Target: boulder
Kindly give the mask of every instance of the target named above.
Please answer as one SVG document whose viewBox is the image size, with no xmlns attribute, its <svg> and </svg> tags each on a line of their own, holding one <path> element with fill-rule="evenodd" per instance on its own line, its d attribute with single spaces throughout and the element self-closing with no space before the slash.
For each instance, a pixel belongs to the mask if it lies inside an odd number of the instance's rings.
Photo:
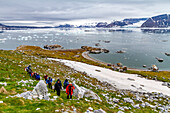
<svg viewBox="0 0 170 113">
<path fill-rule="evenodd" d="M 46 96 L 48 92 L 47 85 L 45 84 L 43 80 L 40 80 L 32 92 L 34 96 L 35 95 L 39 95 L 38 96 L 42 95 L 44 98 Z"/>
<path fill-rule="evenodd" d="M 98 95 L 92 91 L 83 87 L 79 87 L 79 86 L 74 83 L 76 82 L 73 82 L 73 86 L 75 87 L 73 95 L 77 97 L 78 98 L 88 97 L 92 99 L 96 99 L 97 100 L 102 101 Z"/>
<path fill-rule="evenodd" d="M 8 94 L 8 93 L 4 87 L 2 86 L 0 90 L 0 94 L 3 93 L 4 94 Z"/>
<path fill-rule="evenodd" d="M 23 98 L 32 100 L 33 98 L 37 98 L 42 99 L 49 100 L 49 98 L 47 86 L 43 80 L 40 80 L 36 86 L 34 87 L 33 91 L 28 91 L 20 94 L 14 95 L 17 97 L 23 97 Z"/>
</svg>

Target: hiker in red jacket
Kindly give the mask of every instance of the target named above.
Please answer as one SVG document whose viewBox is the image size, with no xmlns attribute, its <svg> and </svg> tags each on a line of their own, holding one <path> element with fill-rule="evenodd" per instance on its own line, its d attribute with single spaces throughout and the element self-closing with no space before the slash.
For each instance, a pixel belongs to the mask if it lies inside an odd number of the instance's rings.
<svg viewBox="0 0 170 113">
<path fill-rule="evenodd" d="M 45 75 L 44 77 L 45 81 L 47 81 L 48 75 Z"/>
<path fill-rule="evenodd" d="M 68 100 L 70 95 L 70 99 L 72 99 L 73 91 L 75 88 L 71 83 L 66 87 L 67 98 Z"/>
</svg>

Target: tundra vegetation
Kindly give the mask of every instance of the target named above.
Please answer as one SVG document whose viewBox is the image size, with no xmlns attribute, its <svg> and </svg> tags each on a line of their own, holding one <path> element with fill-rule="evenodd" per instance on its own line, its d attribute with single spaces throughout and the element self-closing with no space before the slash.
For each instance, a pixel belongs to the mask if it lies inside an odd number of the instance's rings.
<svg viewBox="0 0 170 113">
<path fill-rule="evenodd" d="M 88 76 L 84 73 L 78 72 L 66 66 L 62 63 L 54 61 L 47 60 L 48 57 L 78 61 L 107 68 L 111 67 L 103 65 L 83 58 L 81 54 L 85 51 L 81 49 L 72 51 L 70 50 L 55 50 L 53 51 L 49 50 L 45 50 L 39 47 L 33 46 L 20 46 L 15 51 L 9 50 L 0 50 L 0 83 L 6 83 L 8 85 L 0 84 L 0 88 L 4 87 L 6 90 L 6 92 L 0 92 L 0 113 L 17 112 L 26 113 L 35 112 L 33 113 L 50 112 L 71 112 L 75 111 L 79 113 L 87 112 L 87 110 L 91 111 L 95 110 L 102 109 L 108 113 L 119 112 L 117 111 L 128 112 L 133 112 L 137 113 L 166 111 L 169 107 L 169 97 L 159 94 L 148 94 L 140 93 L 128 90 L 120 90 L 115 88 L 111 85 L 106 82 L 101 82 L 94 78 Z M 78 86 L 82 86 L 93 91 L 100 97 L 102 101 L 91 99 L 86 97 L 79 99 L 73 96 L 72 100 L 67 100 L 65 91 L 61 91 L 61 96 L 53 100 L 45 100 L 35 99 L 31 100 L 18 97 L 10 97 L 20 93 L 27 91 L 32 91 L 35 86 L 38 82 L 29 76 L 25 70 L 24 72 L 24 68 L 31 64 L 32 71 L 39 73 L 42 79 L 45 74 L 46 74 L 56 80 L 59 78 L 62 82 L 62 84 L 67 77 L 71 82 L 75 81 Z M 157 77 L 158 80 L 163 81 L 169 82 L 170 72 L 155 72 L 133 71 L 127 71 L 127 73 L 134 73 L 139 74 L 150 79 Z M 50 98 L 55 98 L 52 96 L 56 96 L 56 93 L 49 89 Z M 21 81 L 31 80 L 29 79 L 33 79 L 35 81 L 25 83 Z M 53 83 L 54 86 L 54 80 Z"/>
</svg>

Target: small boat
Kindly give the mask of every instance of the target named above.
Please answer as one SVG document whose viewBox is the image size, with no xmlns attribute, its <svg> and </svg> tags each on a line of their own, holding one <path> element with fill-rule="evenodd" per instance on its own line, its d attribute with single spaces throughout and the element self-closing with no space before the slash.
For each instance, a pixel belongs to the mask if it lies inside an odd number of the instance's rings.
<svg viewBox="0 0 170 113">
<path fill-rule="evenodd" d="M 165 53 L 165 55 L 170 56 L 170 53 Z"/>
<path fill-rule="evenodd" d="M 163 62 L 164 60 L 161 58 L 156 57 L 156 58 L 159 62 Z"/>
<path fill-rule="evenodd" d="M 125 51 L 119 50 L 121 51 L 116 51 L 116 53 L 125 53 Z"/>
</svg>

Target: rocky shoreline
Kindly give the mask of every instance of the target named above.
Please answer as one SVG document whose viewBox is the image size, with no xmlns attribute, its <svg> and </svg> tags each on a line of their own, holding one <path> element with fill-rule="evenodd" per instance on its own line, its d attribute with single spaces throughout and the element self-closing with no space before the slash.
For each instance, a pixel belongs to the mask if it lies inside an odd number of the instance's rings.
<svg viewBox="0 0 170 113">
<path fill-rule="evenodd" d="M 102 64 L 107 66 L 109 63 L 103 62 L 95 59 L 89 56 L 89 52 L 85 51 L 87 52 L 83 52 L 82 55 L 83 57 L 89 60 Z M 146 71 L 146 69 L 138 69 L 132 68 L 128 68 L 128 70 L 141 71 Z"/>
</svg>

